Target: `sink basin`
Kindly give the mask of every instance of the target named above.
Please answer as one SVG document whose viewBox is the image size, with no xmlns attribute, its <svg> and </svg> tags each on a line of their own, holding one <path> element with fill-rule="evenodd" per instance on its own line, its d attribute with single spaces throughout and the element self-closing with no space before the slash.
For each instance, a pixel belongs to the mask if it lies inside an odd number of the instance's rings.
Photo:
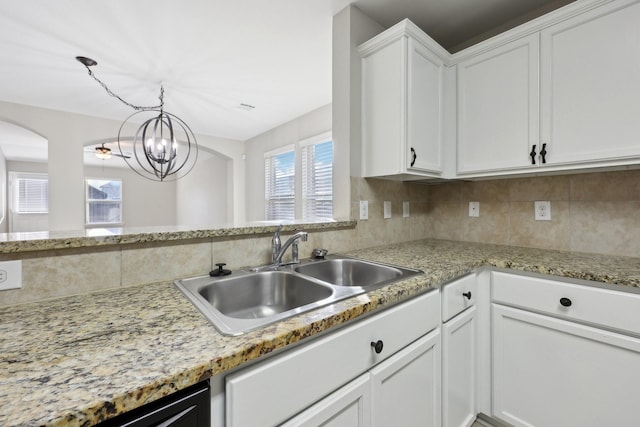
<svg viewBox="0 0 640 427">
<path fill-rule="evenodd" d="M 333 289 L 292 273 L 279 271 L 269 271 L 238 278 L 233 278 L 212 282 L 200 288 L 198 292 L 209 304 L 226 316 L 243 319 L 268 317 L 330 297 L 333 293 Z"/>
<path fill-rule="evenodd" d="M 352 286 L 368 288 L 374 287 L 378 287 L 396 280 L 420 273 L 419 271 L 375 263 L 357 259 L 345 258 L 338 258 L 311 262 L 295 268 L 296 272 L 339 286 Z"/>
<path fill-rule="evenodd" d="M 229 276 L 214 278 L 207 276 L 178 280 L 174 283 L 185 295 L 222 334 L 235 336 L 322 306 L 331 304 L 346 298 L 358 295 L 393 282 L 423 272 L 344 257 L 334 257 L 324 260 L 307 260 L 296 266 L 268 267 L 261 267 L 255 271 L 235 271 Z"/>
<path fill-rule="evenodd" d="M 275 271 L 258 272 L 234 271 L 232 275 L 221 278 L 212 278 L 208 276 L 179 280 L 174 283 L 185 295 L 219 331 L 226 335 L 239 335 L 263 326 L 350 296 L 350 294 L 338 291 L 329 284 L 289 271 Z"/>
</svg>

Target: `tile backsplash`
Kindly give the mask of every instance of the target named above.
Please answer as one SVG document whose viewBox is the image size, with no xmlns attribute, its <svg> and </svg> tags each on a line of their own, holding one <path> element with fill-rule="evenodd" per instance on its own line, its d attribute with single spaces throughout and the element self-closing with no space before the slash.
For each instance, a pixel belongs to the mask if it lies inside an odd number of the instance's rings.
<svg viewBox="0 0 640 427">
<path fill-rule="evenodd" d="M 640 257 L 640 171 L 626 171 L 494 180 L 445 182 L 436 184 L 407 183 L 374 179 L 351 178 L 351 218 L 358 218 L 360 199 L 369 202 L 369 220 L 358 222 L 357 228 L 309 232 L 309 240 L 300 244 L 300 256 L 308 256 L 313 248 L 324 247 L 332 253 L 405 241 L 433 238 Z M 111 288 L 163 281 L 205 274 L 219 262 L 225 262 L 230 269 L 269 263 L 271 235 L 259 235 L 206 239 L 182 242 L 146 244 L 0 255 L 0 260 L 23 259 L 23 289 L 0 291 L 0 307 Z M 534 221 L 534 204 L 536 200 L 551 200 L 551 221 Z M 468 201 L 480 202 L 480 217 L 468 217 Z M 392 218 L 383 219 L 383 201 L 391 201 Z M 410 201 L 410 217 L 402 218 L 402 201 Z"/>
</svg>

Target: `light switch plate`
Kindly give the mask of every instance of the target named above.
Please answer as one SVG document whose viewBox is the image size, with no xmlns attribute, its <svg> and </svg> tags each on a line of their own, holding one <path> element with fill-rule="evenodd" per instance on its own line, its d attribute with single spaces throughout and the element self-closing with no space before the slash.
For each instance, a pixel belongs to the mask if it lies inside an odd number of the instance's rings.
<svg viewBox="0 0 640 427">
<path fill-rule="evenodd" d="M 392 217 L 391 206 L 391 201 L 384 201 L 383 204 L 384 215 L 383 218 L 385 219 L 389 219 Z"/>
<path fill-rule="evenodd" d="M 469 202 L 469 217 L 479 217 L 479 202 Z"/>
<path fill-rule="evenodd" d="M 403 201 L 402 208 L 403 206 L 403 218 L 409 218 L 410 216 L 410 205 L 409 201 Z"/>
<path fill-rule="evenodd" d="M 360 212 L 359 219 L 362 220 L 367 220 L 368 218 L 368 201 L 360 201 L 359 208 Z"/>
</svg>

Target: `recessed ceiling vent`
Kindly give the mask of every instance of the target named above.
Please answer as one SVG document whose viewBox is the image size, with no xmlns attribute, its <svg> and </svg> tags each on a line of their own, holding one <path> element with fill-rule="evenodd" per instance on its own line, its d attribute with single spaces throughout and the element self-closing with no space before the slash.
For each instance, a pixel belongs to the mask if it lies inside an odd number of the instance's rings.
<svg viewBox="0 0 640 427">
<path fill-rule="evenodd" d="M 238 107 L 237 108 L 241 110 L 250 111 L 254 110 L 256 107 L 252 105 L 244 103 L 240 103 Z"/>
</svg>

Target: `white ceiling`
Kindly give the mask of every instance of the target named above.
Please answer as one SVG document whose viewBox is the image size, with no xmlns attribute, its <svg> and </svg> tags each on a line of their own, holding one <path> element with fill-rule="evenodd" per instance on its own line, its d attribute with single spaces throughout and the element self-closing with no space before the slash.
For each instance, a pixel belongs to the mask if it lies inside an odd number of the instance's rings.
<svg viewBox="0 0 640 427">
<path fill-rule="evenodd" d="M 138 105 L 157 105 L 160 81 L 165 86 L 165 110 L 181 117 L 198 133 L 243 141 L 331 102 L 331 58 L 332 16 L 351 2 L 386 27 L 408 16 L 449 50 L 491 29 L 526 19 L 571 0 L 197 0 L 116 0 L 102 1 L 80 0 L 22 0 L 0 2 L 0 100 L 101 117 L 123 120 L 134 111 L 107 95 L 74 57 L 79 55 L 91 57 L 99 63 L 92 71 L 116 93 L 129 102 Z M 251 112 L 238 108 L 241 103 L 256 106 Z"/>
</svg>

